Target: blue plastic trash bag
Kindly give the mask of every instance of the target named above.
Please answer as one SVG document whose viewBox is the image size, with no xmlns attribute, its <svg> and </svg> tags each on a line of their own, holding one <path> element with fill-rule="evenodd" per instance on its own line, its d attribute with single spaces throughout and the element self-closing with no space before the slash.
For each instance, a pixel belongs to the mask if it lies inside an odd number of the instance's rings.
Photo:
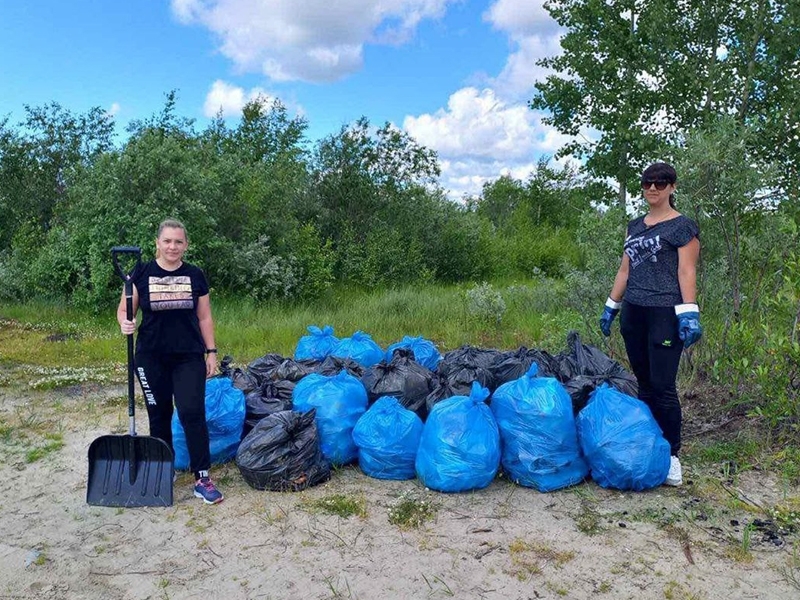
<svg viewBox="0 0 800 600">
<path fill-rule="evenodd" d="M 661 485 L 667 477 L 670 463 L 670 447 L 647 405 L 641 401 L 603 384 L 591 394 L 588 404 L 580 412 L 577 419 L 577 427 L 580 444 L 590 468 L 592 477 L 601 487 L 640 491 Z"/>
<path fill-rule="evenodd" d="M 418 478 L 426 487 L 443 492 L 462 492 L 487 487 L 497 474 L 500 462 L 500 439 L 498 427 L 490 408 L 485 403 L 490 391 L 474 381 L 470 396 L 454 396 L 435 404 L 424 425 L 415 465 Z"/>
<path fill-rule="evenodd" d="M 434 343 L 421 337 L 404 336 L 402 340 L 391 345 L 386 349 L 385 359 L 386 363 L 391 362 L 394 350 L 401 348 L 409 349 L 413 352 L 414 360 L 432 371 L 435 371 L 442 357 Z"/>
<path fill-rule="evenodd" d="M 588 467 L 580 452 L 571 398 L 559 381 L 550 377 L 537 377 L 538 365 L 534 362 L 524 376 L 501 385 L 492 396 L 491 409 L 497 421 L 502 442 L 501 464 L 511 479 L 521 485 L 534 488 L 541 492 L 548 492 L 579 483 L 588 476 Z"/>
<path fill-rule="evenodd" d="M 352 432 L 357 422 L 367 409 L 367 395 L 365 389 L 359 380 L 345 371 L 341 371 L 338 375 L 330 376 L 311 374 L 302 379 L 295 387 L 292 394 L 293 411 L 305 412 L 316 407 L 316 419 L 320 440 L 320 446 L 324 457 L 334 464 L 341 465 L 353 462 L 358 458 L 358 449 L 352 438 Z"/>
<path fill-rule="evenodd" d="M 225 377 L 215 377 L 206 380 L 205 397 L 205 409 L 209 435 L 209 444 L 212 464 L 224 463 L 235 457 L 241 438 L 245 417 L 246 407 L 244 393 L 233 385 L 232 379 Z M 181 470 L 190 468 L 185 432 L 179 420 L 177 411 L 174 411 L 172 421 L 173 446 L 175 454 L 175 468 Z"/>
<path fill-rule="evenodd" d="M 404 407 L 397 398 L 390 396 L 383 396 L 376 401 L 357 422 L 352 434 L 353 440 L 359 451 L 359 466 L 366 475 L 380 479 L 404 480 L 415 478 L 415 461 L 423 426 L 422 420 L 412 411 Z"/>
<path fill-rule="evenodd" d="M 384 357 L 384 352 L 376 342 L 374 342 L 370 335 L 361 331 L 357 331 L 349 338 L 342 338 L 331 353 L 332 356 L 343 358 L 349 358 L 355 361 L 363 367 L 368 368 L 382 361 Z"/>
<path fill-rule="evenodd" d="M 333 327 L 327 326 L 321 329 L 314 325 L 307 327 L 309 334 L 300 338 L 296 347 L 294 355 L 294 360 L 317 360 L 321 361 L 330 355 L 333 350 L 338 344 L 340 340 L 335 336 Z"/>
</svg>

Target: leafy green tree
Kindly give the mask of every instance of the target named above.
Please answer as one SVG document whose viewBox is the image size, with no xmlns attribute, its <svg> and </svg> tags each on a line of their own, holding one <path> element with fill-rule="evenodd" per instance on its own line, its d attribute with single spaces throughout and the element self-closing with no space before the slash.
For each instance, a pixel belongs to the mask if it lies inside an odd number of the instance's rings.
<svg viewBox="0 0 800 600">
<path fill-rule="evenodd" d="M 571 155 L 585 159 L 586 168 L 596 176 L 614 178 L 619 184 L 619 204 L 624 205 L 627 195 L 628 182 L 634 178 L 645 156 L 652 154 L 663 140 L 665 134 L 656 122 L 660 99 L 647 74 L 654 72 L 660 58 L 657 47 L 652 42 L 656 27 L 649 17 L 650 2 L 638 0 L 549 0 L 544 6 L 555 20 L 568 31 L 561 39 L 562 55 L 541 59 L 538 64 L 556 71 L 542 82 L 536 83 L 537 93 L 530 103 L 531 108 L 549 111 L 544 121 L 563 133 L 577 137 L 558 152 L 557 156 Z M 596 139 L 580 139 L 587 130 L 597 131 Z"/>
<path fill-rule="evenodd" d="M 756 232 L 780 197 L 773 193 L 775 176 L 774 169 L 758 161 L 751 149 L 750 138 L 756 134 L 753 129 L 742 125 L 732 116 L 719 118 L 705 129 L 693 131 L 687 136 L 685 148 L 677 155 L 677 167 L 681 175 L 679 191 L 682 209 L 696 219 L 701 227 L 704 260 L 713 261 L 720 259 L 726 267 L 727 297 L 732 316 L 738 314 L 741 308 L 745 275 L 745 246 L 748 236 Z"/>
<path fill-rule="evenodd" d="M 550 0 L 544 6 L 567 32 L 562 39 L 563 54 L 539 62 L 557 72 L 538 84 L 530 107 L 550 111 L 547 121 L 562 132 L 577 136 L 584 130 L 598 132 L 587 141 L 576 140 L 559 152 L 586 158 L 587 169 L 595 175 L 618 180 L 620 205 L 624 203 L 626 188 L 646 162 L 659 155 L 665 146 L 680 145 L 689 129 L 707 127 L 721 114 L 735 114 L 740 123 L 746 124 L 759 133 L 750 140 L 755 154 L 779 166 L 784 186 L 795 180 L 800 160 L 800 116 L 798 67 L 800 58 L 800 9 L 794 0 L 610 0 Z"/>
<path fill-rule="evenodd" d="M 45 233 L 50 227 L 56 206 L 65 200 L 68 189 L 80 169 L 87 168 L 102 154 L 113 147 L 113 119 L 97 106 L 84 114 L 74 114 L 54 102 L 41 107 L 25 106 L 26 118 L 16 129 L 9 127 L 7 118 L 0 122 L 0 212 L 3 216 L 0 228 L 0 249 L 8 248 L 15 231 L 24 222 L 30 222 L 29 226 Z"/>
<path fill-rule="evenodd" d="M 320 230 L 324 237 L 333 241 L 338 257 L 337 276 L 366 285 L 391 284 L 430 276 L 430 261 L 426 252 L 433 234 L 434 221 L 441 198 L 434 184 L 439 168 L 435 153 L 421 146 L 406 134 L 387 124 L 374 130 L 365 117 L 321 141 L 315 151 L 313 164 L 314 192 L 318 198 Z"/>
</svg>

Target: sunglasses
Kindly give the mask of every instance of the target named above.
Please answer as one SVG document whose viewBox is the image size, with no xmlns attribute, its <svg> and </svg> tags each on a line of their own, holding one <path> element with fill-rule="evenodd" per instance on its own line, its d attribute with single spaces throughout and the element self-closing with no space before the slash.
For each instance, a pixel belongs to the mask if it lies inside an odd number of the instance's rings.
<svg viewBox="0 0 800 600">
<path fill-rule="evenodd" d="M 651 185 L 655 185 L 657 190 L 662 191 L 671 183 L 667 181 L 641 181 L 641 187 L 644 191 L 650 189 Z"/>
</svg>

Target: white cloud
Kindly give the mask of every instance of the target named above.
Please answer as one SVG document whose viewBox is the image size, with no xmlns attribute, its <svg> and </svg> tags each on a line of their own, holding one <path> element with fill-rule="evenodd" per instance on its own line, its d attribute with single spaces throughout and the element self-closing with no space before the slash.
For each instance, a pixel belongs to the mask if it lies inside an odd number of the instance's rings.
<svg viewBox="0 0 800 600">
<path fill-rule="evenodd" d="M 544 8 L 542 0 L 498 0 L 486 11 L 484 18 L 493 24 L 495 28 L 506 32 L 513 37 L 555 32 L 557 25 Z"/>
<path fill-rule="evenodd" d="M 115 102 L 111 104 L 111 105 L 107 111 L 107 114 L 112 117 L 118 114 L 121 109 L 121 105 L 119 103 Z"/>
<path fill-rule="evenodd" d="M 218 36 L 220 53 L 233 61 L 241 71 L 260 72 L 277 81 L 302 80 L 312 82 L 329 82 L 338 80 L 360 69 L 363 61 L 363 48 L 366 43 L 399 44 L 410 38 L 421 20 L 441 18 L 447 5 L 458 0 L 284 0 L 172 0 L 172 11 L 183 24 L 202 24 Z"/>
<path fill-rule="evenodd" d="M 451 94 L 446 106 L 433 113 L 406 117 L 403 124 L 405 130 L 423 144 L 439 152 L 442 169 L 441 182 L 452 198 L 479 194 L 483 184 L 506 174 L 522 181 L 529 176 L 542 156 L 552 156 L 573 138 L 562 134 L 542 122 L 543 113 L 528 108 L 528 102 L 535 94 L 535 83 L 544 79 L 549 72 L 536 64 L 539 59 L 558 55 L 561 51 L 559 26 L 544 9 L 541 0 L 496 0 L 482 16 L 495 29 L 507 35 L 512 49 L 502 70 L 496 76 L 483 79 L 486 87 L 480 91 L 473 87 L 465 87 Z M 557 161 L 564 164 L 568 158 Z"/>
<path fill-rule="evenodd" d="M 424 145 L 436 149 L 442 156 L 457 156 L 463 154 L 496 158 L 518 158 L 528 155 L 534 147 L 534 115 L 525 105 L 508 105 L 501 101 L 491 89 L 478 90 L 469 86 L 459 90 L 450 96 L 447 107 L 432 114 L 424 114 L 417 117 L 408 116 L 404 119 L 403 128 L 418 141 Z"/>
<path fill-rule="evenodd" d="M 517 51 L 510 54 L 502 71 L 490 82 L 500 95 L 520 101 L 528 101 L 534 96 L 534 86 L 537 81 L 543 81 L 551 71 L 536 64 L 540 58 L 555 56 L 561 53 L 560 40 L 560 34 L 556 33 L 545 36 L 534 35 L 520 38 L 516 40 Z"/>
<path fill-rule="evenodd" d="M 463 88 L 452 94 L 446 107 L 434 113 L 405 117 L 402 128 L 420 143 L 438 152 L 442 168 L 441 184 L 448 190 L 451 197 L 459 197 L 465 194 L 478 194 L 483 184 L 505 174 L 518 179 L 526 179 L 541 156 L 551 156 L 570 139 L 542 123 L 542 113 L 531 110 L 524 104 L 503 102 L 492 89 Z"/>
<path fill-rule="evenodd" d="M 257 87 L 247 91 L 240 87 L 228 83 L 218 79 L 212 85 L 205 99 L 203 110 L 205 117 L 214 117 L 221 110 L 223 117 L 240 116 L 242 110 L 246 103 L 257 99 L 265 106 L 271 106 L 275 98 L 261 88 Z"/>
</svg>

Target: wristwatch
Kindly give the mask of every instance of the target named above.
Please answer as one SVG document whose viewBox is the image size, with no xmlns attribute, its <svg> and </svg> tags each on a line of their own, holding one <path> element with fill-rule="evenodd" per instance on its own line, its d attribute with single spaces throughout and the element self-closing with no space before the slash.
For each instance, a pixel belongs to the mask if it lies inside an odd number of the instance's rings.
<svg viewBox="0 0 800 600">
<path fill-rule="evenodd" d="M 217 348 L 207 348 L 205 351 L 206 354 L 217 354 L 218 352 Z"/>
</svg>

